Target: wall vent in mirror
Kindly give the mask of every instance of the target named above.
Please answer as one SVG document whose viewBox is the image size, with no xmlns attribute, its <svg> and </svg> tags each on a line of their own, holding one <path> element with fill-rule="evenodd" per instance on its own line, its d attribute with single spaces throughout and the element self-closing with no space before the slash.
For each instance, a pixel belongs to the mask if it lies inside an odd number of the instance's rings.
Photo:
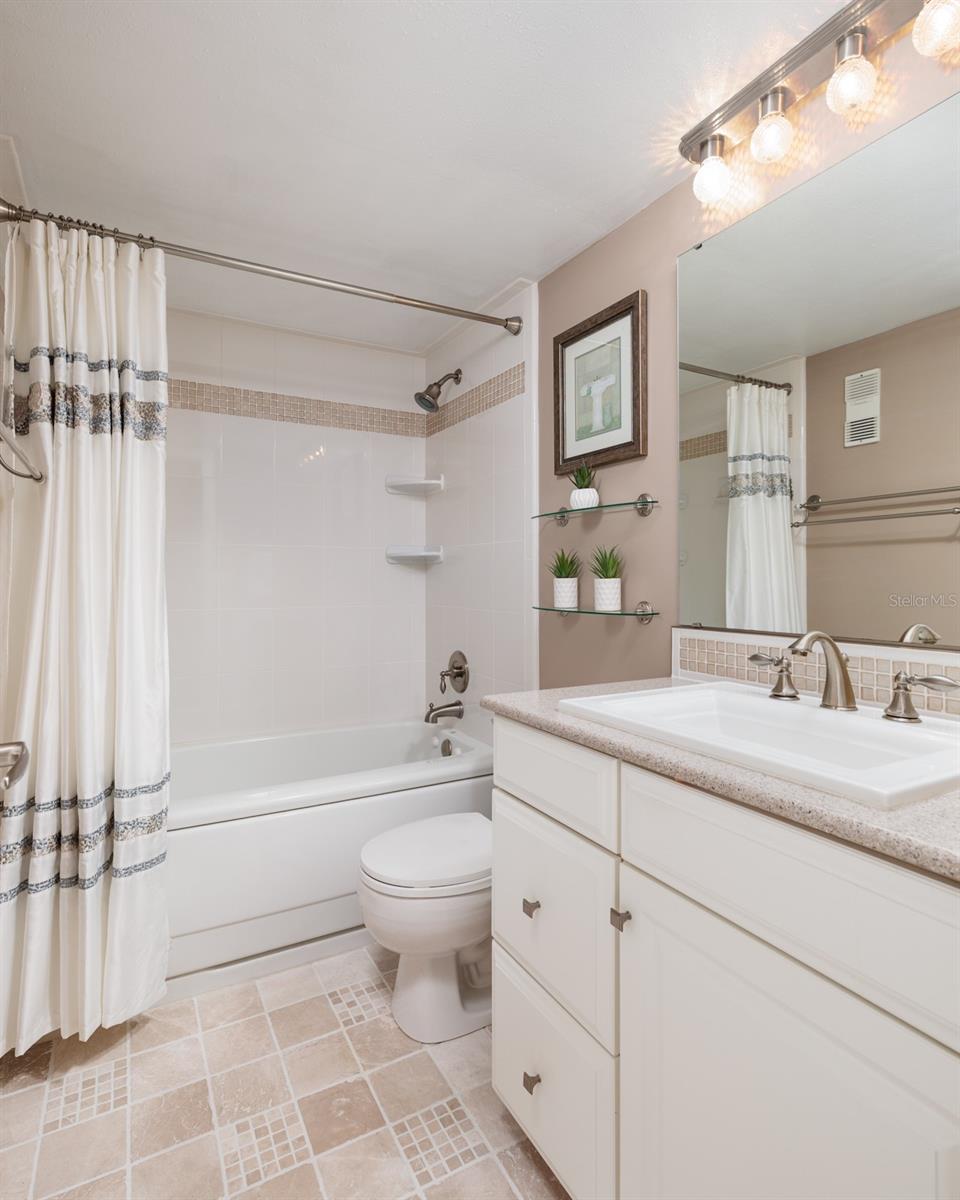
<svg viewBox="0 0 960 1200">
<path fill-rule="evenodd" d="M 844 447 L 850 447 L 880 442 L 881 369 L 874 369 L 845 376 L 844 389 L 845 416 L 844 425 Z"/>
</svg>

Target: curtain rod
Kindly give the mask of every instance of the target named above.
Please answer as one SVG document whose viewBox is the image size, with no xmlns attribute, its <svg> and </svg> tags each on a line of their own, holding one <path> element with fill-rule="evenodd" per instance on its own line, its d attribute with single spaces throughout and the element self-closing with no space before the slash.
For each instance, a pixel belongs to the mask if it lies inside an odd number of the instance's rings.
<svg viewBox="0 0 960 1200">
<path fill-rule="evenodd" d="M 54 222 L 62 228 L 83 230 L 98 236 L 110 236 L 121 242 L 133 243 L 144 249 L 157 248 L 170 255 L 373 300 L 395 304 L 501 327 L 513 335 L 518 335 L 524 326 L 521 316 L 498 317 L 366 287 L 355 285 L 220 254 L 144 236 L 125 233 L 85 220 L 31 210 L 10 203 L 0 198 L 0 221 L 18 222 L 36 219 Z"/>
<path fill-rule="evenodd" d="M 686 371 L 738 383 L 750 383 L 785 391 L 789 394 L 793 392 L 793 385 L 789 383 L 775 383 L 768 380 L 720 371 L 683 362 L 679 362 L 679 368 Z"/>
</svg>

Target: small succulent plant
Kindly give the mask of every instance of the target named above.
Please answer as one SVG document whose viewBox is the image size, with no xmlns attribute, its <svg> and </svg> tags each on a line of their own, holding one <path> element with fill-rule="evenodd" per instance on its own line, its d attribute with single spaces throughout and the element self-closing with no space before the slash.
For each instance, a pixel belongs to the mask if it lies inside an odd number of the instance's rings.
<svg viewBox="0 0 960 1200">
<path fill-rule="evenodd" d="M 568 476 L 576 489 L 591 489 L 594 485 L 595 471 L 583 463 L 579 466 Z"/>
<path fill-rule="evenodd" d="M 617 579 L 622 577 L 624 562 L 623 557 L 616 546 L 608 548 L 603 546 L 597 546 L 594 551 L 591 561 L 590 568 L 595 577 L 602 579 Z"/>
<path fill-rule="evenodd" d="M 565 549 L 558 549 L 549 568 L 551 574 L 557 579 L 566 579 L 579 577 L 582 567 L 581 561 L 576 551 L 568 553 Z"/>
</svg>

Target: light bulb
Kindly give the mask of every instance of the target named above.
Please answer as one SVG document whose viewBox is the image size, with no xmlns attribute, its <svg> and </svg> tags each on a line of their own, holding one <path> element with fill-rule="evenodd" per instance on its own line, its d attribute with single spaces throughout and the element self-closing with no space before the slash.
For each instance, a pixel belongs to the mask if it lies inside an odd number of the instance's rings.
<svg viewBox="0 0 960 1200">
<path fill-rule="evenodd" d="M 937 57 L 960 48 L 960 0 L 927 0 L 915 21 L 912 33 L 913 45 L 922 56 Z"/>
<path fill-rule="evenodd" d="M 829 109 L 839 115 L 853 114 L 870 102 L 874 94 L 877 77 L 876 67 L 864 57 L 866 45 L 866 31 L 859 27 L 837 41 L 837 64 L 827 89 L 826 102 Z"/>
<path fill-rule="evenodd" d="M 729 190 L 731 179 L 730 171 L 723 159 L 725 141 L 722 136 L 713 136 L 701 145 L 700 165 L 693 181 L 694 195 L 704 204 L 713 204 L 722 200 Z"/>
<path fill-rule="evenodd" d="M 784 111 L 791 99 L 786 89 L 777 88 L 762 97 L 759 102 L 759 121 L 751 137 L 750 148 L 753 158 L 759 163 L 772 163 L 780 160 L 785 156 L 792 142 L 794 130 Z"/>
</svg>

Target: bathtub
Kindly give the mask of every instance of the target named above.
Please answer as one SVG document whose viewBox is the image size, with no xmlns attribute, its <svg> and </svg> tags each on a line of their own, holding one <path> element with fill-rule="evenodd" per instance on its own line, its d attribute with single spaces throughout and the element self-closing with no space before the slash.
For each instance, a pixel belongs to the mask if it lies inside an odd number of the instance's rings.
<svg viewBox="0 0 960 1200">
<path fill-rule="evenodd" d="M 173 750 L 166 878 L 171 938 L 169 978 L 288 947 L 360 926 L 361 918 L 356 888 L 360 849 L 366 840 L 390 827 L 436 815 L 464 811 L 489 813 L 492 787 L 492 748 L 456 730 L 410 722 L 178 747 Z"/>
</svg>

